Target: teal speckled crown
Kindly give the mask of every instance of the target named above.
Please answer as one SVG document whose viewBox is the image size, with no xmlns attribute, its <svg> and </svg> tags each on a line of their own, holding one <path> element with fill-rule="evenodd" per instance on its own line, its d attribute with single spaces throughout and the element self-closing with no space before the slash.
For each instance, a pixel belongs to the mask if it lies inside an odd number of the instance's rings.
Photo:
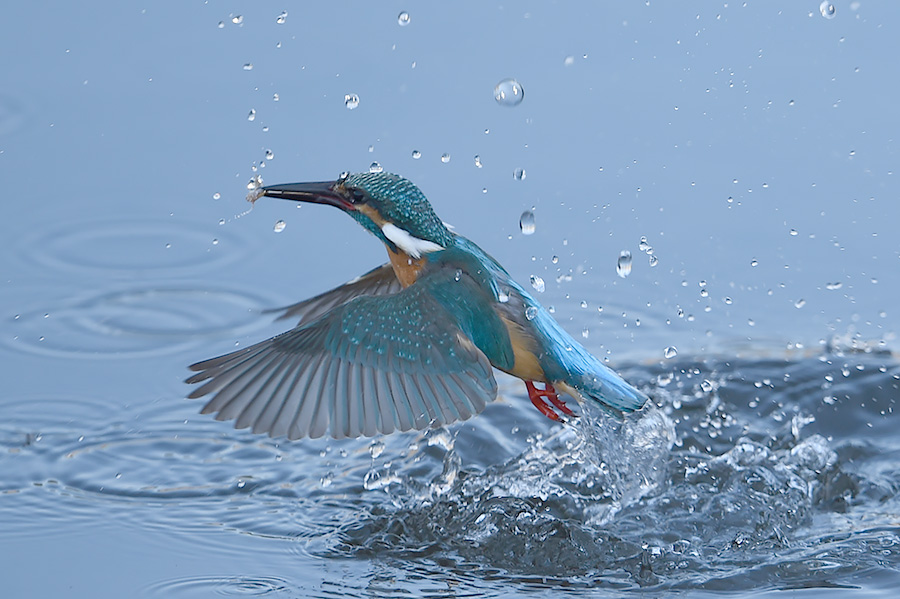
<svg viewBox="0 0 900 599">
<path fill-rule="evenodd" d="M 453 237 L 436 214 L 426 197 L 414 183 L 398 175 L 389 173 L 370 173 L 353 173 L 341 180 L 344 186 L 363 190 L 370 196 L 372 205 L 386 220 L 407 231 L 415 237 L 437 243 L 446 248 L 453 244 Z"/>
</svg>

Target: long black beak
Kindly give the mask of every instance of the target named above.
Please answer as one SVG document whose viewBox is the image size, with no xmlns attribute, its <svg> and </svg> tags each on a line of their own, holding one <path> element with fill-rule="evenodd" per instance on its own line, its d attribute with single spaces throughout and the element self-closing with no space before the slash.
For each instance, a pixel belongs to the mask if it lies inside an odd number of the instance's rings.
<svg viewBox="0 0 900 599">
<path fill-rule="evenodd" d="M 294 183 L 274 185 L 260 188 L 257 192 L 257 197 L 264 196 L 294 201 L 323 204 L 337 207 L 345 211 L 351 211 L 355 208 L 342 194 L 336 191 L 337 183 L 333 181 L 325 182 Z"/>
</svg>

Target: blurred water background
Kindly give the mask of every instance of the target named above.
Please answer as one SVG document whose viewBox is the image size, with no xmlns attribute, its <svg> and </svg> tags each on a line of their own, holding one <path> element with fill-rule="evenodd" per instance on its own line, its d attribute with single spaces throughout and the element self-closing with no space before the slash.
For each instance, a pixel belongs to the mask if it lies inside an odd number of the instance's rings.
<svg viewBox="0 0 900 599">
<path fill-rule="evenodd" d="M 896 58 L 900 52 L 900 5 L 888 2 L 727 2 L 695 6 L 655 1 L 627 3 L 296 3 L 178 2 L 22 3 L 6 6 L 0 75 L 0 170 L 6 182 L 0 263 L 0 571 L 6 597 L 262 595 L 292 597 L 491 596 L 654 596 L 678 591 L 745 596 L 890 596 L 900 583 L 900 476 L 894 405 L 900 395 L 897 310 L 900 292 Z M 552 424 L 530 406 L 520 382 L 500 377 L 501 397 L 478 418 L 454 427 L 369 440 L 288 442 L 257 437 L 197 414 L 201 403 L 185 401 L 185 365 L 264 338 L 286 328 L 261 312 L 329 289 L 385 260 L 378 243 L 336 210 L 271 201 L 245 204 L 246 184 L 328 179 L 375 164 L 416 181 L 443 218 L 502 262 L 521 283 L 540 276 L 546 289 L 537 296 L 571 332 L 655 399 L 645 414 L 618 422 L 588 409 L 574 426 Z M 495 86 L 508 78 L 518 82 L 520 103 L 495 100 Z M 520 216 L 532 214 L 534 234 L 522 234 Z"/>
</svg>

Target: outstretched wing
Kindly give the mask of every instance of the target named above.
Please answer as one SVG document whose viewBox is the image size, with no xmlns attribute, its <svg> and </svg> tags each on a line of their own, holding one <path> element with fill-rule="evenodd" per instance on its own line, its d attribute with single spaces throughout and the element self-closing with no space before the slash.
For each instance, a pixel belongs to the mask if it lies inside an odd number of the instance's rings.
<svg viewBox="0 0 900 599">
<path fill-rule="evenodd" d="M 368 295 L 372 296 L 393 294 L 401 290 L 402 286 L 396 276 L 390 263 L 386 263 L 340 286 L 313 297 L 291 305 L 266 311 L 267 312 L 280 312 L 278 320 L 300 317 L 299 323 L 303 324 L 312 321 L 333 308 L 359 296 Z"/>
<path fill-rule="evenodd" d="M 489 360 L 459 329 L 451 315 L 422 285 L 414 285 L 393 295 L 358 297 L 338 305 L 314 321 L 247 348 L 190 366 L 199 373 L 187 379 L 188 383 L 207 382 L 190 394 L 191 399 L 213 393 L 202 413 L 215 413 L 218 420 L 236 419 L 236 428 L 252 427 L 253 432 L 298 439 L 305 436 L 318 437 L 328 432 L 336 438 L 427 428 L 431 423 L 442 424 L 463 420 L 481 411 L 498 393 Z"/>
</svg>

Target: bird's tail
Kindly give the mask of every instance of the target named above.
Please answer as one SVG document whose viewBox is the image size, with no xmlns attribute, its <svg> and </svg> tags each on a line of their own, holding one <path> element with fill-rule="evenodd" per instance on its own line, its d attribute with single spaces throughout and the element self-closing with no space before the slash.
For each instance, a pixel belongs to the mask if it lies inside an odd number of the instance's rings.
<svg viewBox="0 0 900 599">
<path fill-rule="evenodd" d="M 580 379 L 576 379 L 574 387 L 582 397 L 590 399 L 598 403 L 601 407 L 618 415 L 633 412 L 640 409 L 648 400 L 647 395 L 629 384 L 616 373 L 604 366 L 601 372 L 583 374 Z"/>
</svg>

